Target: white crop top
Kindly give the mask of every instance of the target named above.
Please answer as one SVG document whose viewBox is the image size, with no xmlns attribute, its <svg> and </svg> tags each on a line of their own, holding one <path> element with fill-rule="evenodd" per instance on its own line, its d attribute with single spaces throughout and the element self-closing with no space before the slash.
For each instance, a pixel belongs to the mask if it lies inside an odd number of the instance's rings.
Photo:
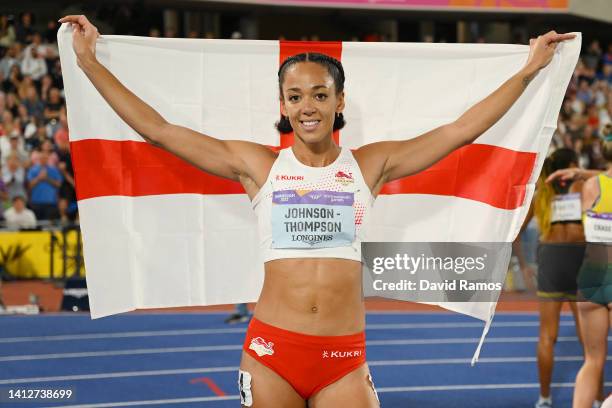
<svg viewBox="0 0 612 408">
<path fill-rule="evenodd" d="M 350 150 L 343 148 L 334 162 L 324 167 L 311 167 L 303 164 L 294 155 L 291 147 L 280 151 L 265 183 L 251 202 L 257 217 L 261 248 L 264 262 L 277 259 L 292 258 L 339 258 L 361 261 L 361 244 L 365 230 L 366 220 L 374 201 L 373 197 Z"/>
</svg>

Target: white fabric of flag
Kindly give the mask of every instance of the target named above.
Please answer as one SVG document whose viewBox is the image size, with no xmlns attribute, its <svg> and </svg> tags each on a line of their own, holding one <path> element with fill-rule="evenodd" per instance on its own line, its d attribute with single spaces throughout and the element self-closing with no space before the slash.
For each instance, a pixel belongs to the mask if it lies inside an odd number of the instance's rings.
<svg viewBox="0 0 612 408">
<path fill-rule="evenodd" d="M 246 194 L 170 194 L 132 195 L 95 193 L 96 186 L 84 186 L 82 180 L 95 180 L 95 174 L 110 161 L 124 159 L 121 155 L 75 166 L 88 289 L 92 319 L 135 309 L 256 302 L 263 282 L 263 265 L 258 253 L 257 225 Z M 105 35 L 98 38 L 96 56 L 121 82 L 169 121 L 221 139 L 247 140 L 270 146 L 279 146 L 279 135 L 272 125 L 280 118 L 277 74 L 282 44 L 277 41 L 174 39 Z M 341 59 L 346 75 L 346 127 L 340 132 L 340 144 L 351 149 L 376 141 L 408 139 L 452 121 L 519 71 L 527 59 L 530 47 L 522 45 L 476 44 L 364 43 L 341 43 Z M 524 93 L 502 119 L 475 141 L 475 146 L 507 153 L 531 153 L 536 160 L 529 168 L 520 204 L 506 206 L 454 194 L 402 193 L 381 194 L 376 201 L 370 222 L 369 241 L 456 242 L 510 242 L 515 239 L 528 209 L 538 175 L 557 122 L 560 107 L 579 54 L 581 39 L 580 35 L 558 46 L 552 62 L 536 76 Z M 87 141 L 145 143 L 108 105 L 76 64 L 71 31 L 65 23 L 57 33 L 67 102 L 71 147 L 77 163 L 78 145 Z M 438 305 L 491 323 L 496 303 L 442 303 Z M 457 172 L 469 173 L 470 163 L 462 163 Z M 135 182 L 126 175 L 120 181 L 122 186 Z"/>
</svg>

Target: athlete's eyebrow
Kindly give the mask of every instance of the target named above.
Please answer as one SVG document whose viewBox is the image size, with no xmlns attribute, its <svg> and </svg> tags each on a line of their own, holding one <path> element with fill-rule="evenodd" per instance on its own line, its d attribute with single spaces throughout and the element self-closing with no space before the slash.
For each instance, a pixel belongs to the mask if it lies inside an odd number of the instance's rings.
<svg viewBox="0 0 612 408">
<path fill-rule="evenodd" d="M 316 90 L 322 88 L 327 89 L 328 87 L 324 85 L 316 85 L 311 88 L 311 89 Z M 295 88 L 290 88 L 286 90 L 289 91 L 301 92 L 301 88 L 293 87 Z"/>
</svg>

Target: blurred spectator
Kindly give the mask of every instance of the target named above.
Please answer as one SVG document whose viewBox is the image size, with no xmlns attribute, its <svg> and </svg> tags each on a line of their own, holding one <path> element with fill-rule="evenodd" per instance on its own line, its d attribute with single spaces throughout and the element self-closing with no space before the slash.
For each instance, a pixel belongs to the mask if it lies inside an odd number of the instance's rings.
<svg viewBox="0 0 612 408">
<path fill-rule="evenodd" d="M 593 98 L 595 106 L 600 109 L 605 109 L 607 100 L 607 87 L 608 85 L 606 81 L 600 80 L 595 83 L 594 89 L 594 93 Z"/>
<path fill-rule="evenodd" d="M 583 102 L 584 105 L 589 105 L 592 101 L 593 97 L 591 89 L 588 82 L 586 80 L 582 80 L 579 84 L 579 88 L 576 95 L 577 99 L 578 99 Z"/>
<path fill-rule="evenodd" d="M 23 132 L 26 126 L 31 122 L 32 122 L 33 118 L 29 113 L 26 106 L 23 104 L 19 104 L 18 107 L 18 113 L 17 117 L 15 118 L 19 120 L 19 122 L 22 135 L 24 133 Z"/>
<path fill-rule="evenodd" d="M 4 152 L 2 153 L 1 166 L 4 167 L 7 163 L 8 157 L 12 156 L 16 156 L 21 163 L 25 166 L 27 166 L 29 161 L 27 152 L 24 150 L 23 145 L 24 147 L 23 139 L 20 135 L 13 134 L 9 136 L 9 147 L 6 153 Z"/>
<path fill-rule="evenodd" d="M 27 177 L 28 186 L 30 190 L 30 206 L 36 215 L 37 219 L 46 220 L 54 220 L 58 218 L 58 192 L 63 180 L 62 175 L 55 165 L 49 163 L 49 157 L 52 151 L 49 143 L 44 143 L 40 150 L 39 160 L 40 164 L 35 164 L 28 170 Z"/>
<path fill-rule="evenodd" d="M 15 93 L 7 93 L 6 96 L 6 102 L 5 111 L 11 112 L 10 113 L 14 116 L 18 116 L 18 109 L 19 105 L 17 97 Z"/>
<path fill-rule="evenodd" d="M 0 178 L 0 215 L 2 215 L 4 206 L 4 203 L 7 202 L 9 196 L 8 194 L 8 190 L 6 186 L 2 177 L 1 176 Z M 0 170 L 0 176 L 3 174 Z"/>
<path fill-rule="evenodd" d="M 59 59 L 60 58 L 56 59 L 55 63 L 52 67 L 51 72 L 51 76 L 53 80 L 53 86 L 63 90 L 64 86 L 63 85 L 63 81 L 61 68 L 61 64 Z"/>
<path fill-rule="evenodd" d="M 29 133 L 32 131 L 32 127 L 27 128 L 28 134 L 25 135 L 26 138 L 25 141 L 28 151 L 32 152 L 30 158 L 31 162 L 37 155 L 37 151 L 48 138 L 47 133 L 47 128 L 43 125 L 41 120 L 35 119 L 34 124 L 35 128 L 33 133 Z M 38 163 L 38 160 L 35 161 Z"/>
<path fill-rule="evenodd" d="M 45 60 L 36 47 L 30 47 L 24 52 L 24 56 L 21 65 L 22 74 L 31 76 L 34 81 L 39 81 L 48 71 L 47 65 Z"/>
<path fill-rule="evenodd" d="M 600 121 L 599 116 L 599 111 L 596 105 L 595 104 L 591 104 L 587 106 L 586 114 L 587 112 L 587 124 L 591 127 L 598 130 Z"/>
<path fill-rule="evenodd" d="M 37 119 L 29 116 L 29 122 L 28 120 L 23 129 L 24 143 L 26 151 L 31 152 L 33 149 L 32 145 L 32 141 L 35 137 L 38 126 L 36 125 L 41 121 L 37 121 Z M 27 108 L 26 111 L 27 114 Z"/>
<path fill-rule="evenodd" d="M 589 46 L 584 56 L 584 62 L 587 67 L 594 70 L 596 69 L 600 59 L 602 55 L 602 51 L 598 40 L 593 40 Z"/>
<path fill-rule="evenodd" d="M 12 200 L 16 196 L 28 197 L 25 186 L 26 172 L 23 164 L 16 155 L 10 155 L 7 159 L 7 163 L 2 169 L 2 178 L 8 193 L 8 200 Z"/>
<path fill-rule="evenodd" d="M 58 57 L 57 47 L 51 44 L 47 43 L 43 43 L 43 40 L 41 34 L 37 32 L 35 32 L 32 37 L 32 43 L 27 46 L 24 50 L 24 56 L 31 54 L 31 49 L 35 47 L 37 55 L 44 59 L 52 59 Z"/>
<path fill-rule="evenodd" d="M 582 80 L 586 80 L 590 84 L 592 83 L 596 75 L 595 68 L 590 68 L 584 61 L 581 57 L 578 62 L 577 67 L 575 71 L 575 76 L 579 82 Z"/>
<path fill-rule="evenodd" d="M 10 65 L 8 76 L 4 76 L 4 79 L 1 85 L 4 92 L 8 94 L 12 93 L 16 94 L 21 86 L 23 80 L 23 76 L 21 74 L 21 69 L 19 63 Z"/>
<path fill-rule="evenodd" d="M 55 20 L 49 20 L 47 23 L 47 27 L 45 31 L 44 39 L 47 43 L 51 44 L 56 43 L 57 37 L 57 32 L 59 28 L 58 26 L 58 22 Z"/>
<path fill-rule="evenodd" d="M 2 59 L 0 59 L 0 71 L 4 79 L 9 78 L 10 71 L 13 65 L 19 65 L 18 54 L 18 46 L 14 44 L 8 48 L 6 53 Z"/>
<path fill-rule="evenodd" d="M 59 191 L 59 198 L 58 207 L 61 221 L 65 222 L 69 220 L 74 221 L 76 214 L 76 196 L 74 178 L 74 173 L 70 153 L 70 147 L 68 137 L 68 133 L 61 127 L 62 132 L 58 131 L 55 136 L 57 148 L 57 153 L 59 160 L 58 167 L 63 177 L 63 181 Z"/>
<path fill-rule="evenodd" d="M 53 140 L 56 146 L 60 147 L 59 146 L 64 143 L 69 144 L 69 138 L 66 109 L 64 105 L 60 111 L 59 123 L 55 132 L 53 136 Z M 68 144 L 67 149 L 70 149 Z"/>
<path fill-rule="evenodd" d="M 37 221 L 34 212 L 26 208 L 26 202 L 24 196 L 17 196 L 12 199 L 13 205 L 4 212 L 4 217 L 6 221 L 6 224 L 9 229 L 34 228 L 36 227 Z"/>
<path fill-rule="evenodd" d="M 44 140 L 41 141 L 40 145 L 35 148 L 32 152 L 30 156 L 30 161 L 32 165 L 40 165 L 46 163 L 52 166 L 57 167 L 59 161 L 58 156 L 54 151 L 53 142 L 49 139 L 47 137 L 46 127 L 41 127 L 38 129 L 44 129 Z M 43 154 L 43 152 L 47 152 L 47 154 Z"/>
<path fill-rule="evenodd" d="M 149 37 L 160 37 L 161 33 L 159 29 L 155 27 L 154 27 L 149 30 Z"/>
<path fill-rule="evenodd" d="M 604 79 L 607 79 L 609 83 L 612 75 L 612 41 L 608 46 L 607 52 L 603 55 L 602 60 L 602 71 Z"/>
<path fill-rule="evenodd" d="M 27 89 L 26 94 L 26 98 L 23 103 L 27 109 L 29 115 L 39 119 L 44 117 L 45 106 L 43 102 L 39 98 L 38 94 L 35 87 L 32 86 Z"/>
<path fill-rule="evenodd" d="M 34 87 L 36 88 L 33 80 L 31 76 L 27 75 L 23 75 L 22 80 L 19 84 L 19 85 L 16 92 L 18 101 L 22 101 L 23 102 L 26 98 L 27 100 L 27 95 L 29 88 Z"/>
<path fill-rule="evenodd" d="M 63 105 L 61 98 L 59 89 L 55 88 L 51 88 L 49 92 L 49 97 L 44 109 L 44 118 L 48 121 L 53 120 L 59 120 L 60 115 Z"/>
<path fill-rule="evenodd" d="M 0 123 L 0 157 L 7 155 L 10 150 L 10 143 L 9 139 L 10 135 L 18 133 L 14 128 L 14 120 L 13 116 L 11 112 L 6 109 L 2 115 L 2 120 Z"/>
<path fill-rule="evenodd" d="M 29 12 L 24 12 L 20 15 L 20 19 L 15 28 L 16 38 L 17 41 L 23 44 L 30 43 L 32 39 L 34 32 L 33 25 L 32 27 L 33 21 L 32 14 Z"/>
<path fill-rule="evenodd" d="M 8 48 L 12 46 L 16 39 L 15 31 L 13 25 L 9 21 L 8 15 L 2 14 L 0 17 L 0 47 Z"/>
<path fill-rule="evenodd" d="M 49 93 L 52 88 L 54 88 L 54 84 L 52 76 L 49 74 L 47 74 L 42 77 L 40 85 L 40 98 L 43 102 L 47 102 L 49 97 Z M 59 88 L 58 91 L 59 93 Z"/>
</svg>

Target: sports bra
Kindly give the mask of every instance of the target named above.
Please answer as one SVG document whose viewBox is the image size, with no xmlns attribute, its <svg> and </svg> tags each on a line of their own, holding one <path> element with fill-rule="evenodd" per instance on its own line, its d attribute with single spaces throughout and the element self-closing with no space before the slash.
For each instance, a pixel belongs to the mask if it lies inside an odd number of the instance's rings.
<svg viewBox="0 0 612 408">
<path fill-rule="evenodd" d="M 277 259 L 294 258 L 340 258 L 361 261 L 361 243 L 364 237 L 366 224 L 374 199 L 350 150 L 343 148 L 334 162 L 324 167 L 311 167 L 301 163 L 295 156 L 291 147 L 281 150 L 271 169 L 266 181 L 252 201 L 252 206 L 257 217 L 261 251 L 265 262 Z"/>
</svg>

